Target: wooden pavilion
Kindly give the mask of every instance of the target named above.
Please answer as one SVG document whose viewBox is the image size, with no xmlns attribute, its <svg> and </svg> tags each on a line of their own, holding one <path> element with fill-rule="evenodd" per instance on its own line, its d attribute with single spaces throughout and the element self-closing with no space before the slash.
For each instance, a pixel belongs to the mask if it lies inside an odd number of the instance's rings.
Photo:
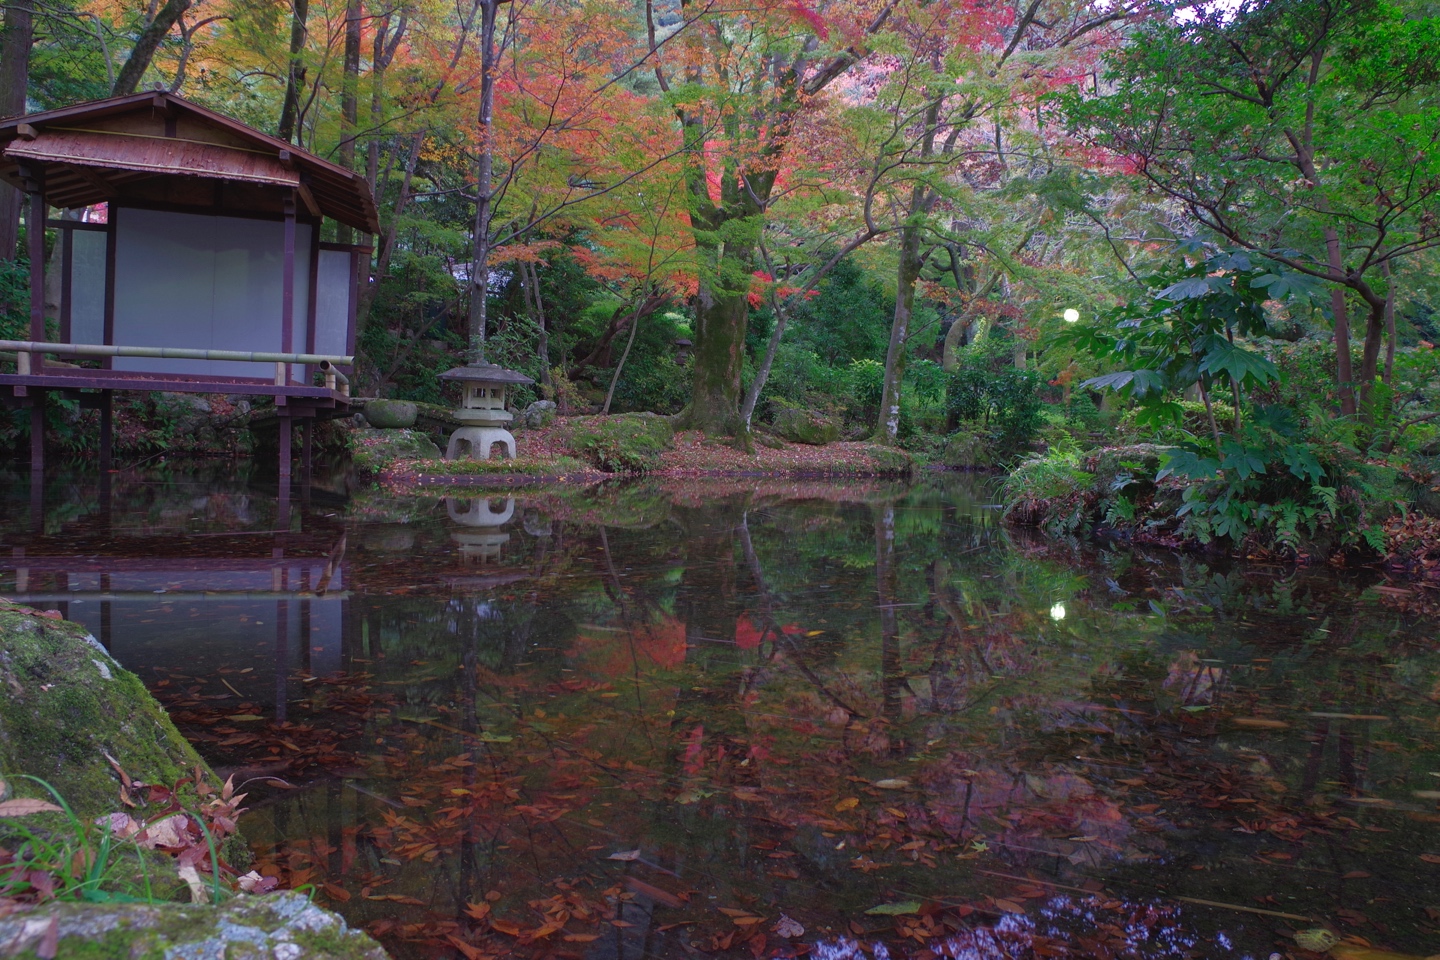
<svg viewBox="0 0 1440 960">
<path fill-rule="evenodd" d="M 112 394 L 116 390 L 272 396 L 278 413 L 281 478 L 289 480 L 292 425 L 349 413 L 348 377 L 354 354 L 356 306 L 370 247 L 321 241 L 325 218 L 369 235 L 379 231 L 368 184 L 360 175 L 172 94 L 148 91 L 0 121 L 0 177 L 29 195 L 30 341 L 0 341 L 0 350 L 17 356 L 15 373 L 0 373 L 0 403 L 32 410 L 31 470 L 42 469 L 46 394 L 63 395 L 100 409 L 101 461 L 109 462 Z M 47 336 L 45 232 L 39 223 L 59 231 L 58 338 Z M 96 208 L 103 204 L 103 217 L 47 219 L 48 208 Z M 92 365 L 47 362 L 46 356 L 89 359 Z M 307 462 L 312 430 L 304 433 Z"/>
</svg>

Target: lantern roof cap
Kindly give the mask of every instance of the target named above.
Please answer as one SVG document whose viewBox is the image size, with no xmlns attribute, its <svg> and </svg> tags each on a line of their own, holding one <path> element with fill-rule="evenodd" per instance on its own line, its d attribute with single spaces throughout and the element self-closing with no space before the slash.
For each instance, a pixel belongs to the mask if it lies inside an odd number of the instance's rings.
<svg viewBox="0 0 1440 960">
<path fill-rule="evenodd" d="M 492 364 L 480 363 L 474 363 L 452 368 L 439 375 L 441 379 L 471 382 L 503 384 L 534 384 L 533 379 L 521 373 Z"/>
</svg>

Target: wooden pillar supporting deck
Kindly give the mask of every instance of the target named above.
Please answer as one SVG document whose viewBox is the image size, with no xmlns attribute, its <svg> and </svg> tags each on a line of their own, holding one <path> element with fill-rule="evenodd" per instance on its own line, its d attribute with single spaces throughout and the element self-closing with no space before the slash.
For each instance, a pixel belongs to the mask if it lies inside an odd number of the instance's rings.
<svg viewBox="0 0 1440 960">
<path fill-rule="evenodd" d="M 292 436 L 293 422 L 292 418 L 286 415 L 278 417 L 279 475 L 282 493 L 287 494 L 292 472 L 291 460 L 292 456 Z"/>
<path fill-rule="evenodd" d="M 30 467 L 32 475 L 32 482 L 38 483 L 43 480 L 44 466 L 44 449 L 46 406 L 46 391 L 37 389 L 32 394 L 30 433 Z"/>
<path fill-rule="evenodd" d="M 99 406 L 99 468 L 103 475 L 111 469 L 113 449 L 113 406 L 112 401 L 113 391 L 103 389 L 100 393 Z"/>
<path fill-rule="evenodd" d="M 313 458 L 314 435 L 317 423 L 316 418 L 312 417 L 305 422 L 302 444 L 302 482 L 305 487 L 305 491 L 308 498 L 308 487 L 311 481 Z"/>
</svg>

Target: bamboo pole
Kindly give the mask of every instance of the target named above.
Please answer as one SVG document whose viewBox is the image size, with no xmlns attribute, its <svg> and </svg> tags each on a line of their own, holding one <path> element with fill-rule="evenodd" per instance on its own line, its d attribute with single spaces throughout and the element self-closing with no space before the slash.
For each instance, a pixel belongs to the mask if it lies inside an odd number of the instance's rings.
<svg viewBox="0 0 1440 960">
<path fill-rule="evenodd" d="M 71 356 L 126 357 L 275 363 L 351 365 L 355 361 L 353 356 L 281 352 L 255 352 L 156 347 L 87 344 L 68 344 L 31 341 L 0 340 L 0 350 L 24 354 L 39 353 Z"/>
</svg>

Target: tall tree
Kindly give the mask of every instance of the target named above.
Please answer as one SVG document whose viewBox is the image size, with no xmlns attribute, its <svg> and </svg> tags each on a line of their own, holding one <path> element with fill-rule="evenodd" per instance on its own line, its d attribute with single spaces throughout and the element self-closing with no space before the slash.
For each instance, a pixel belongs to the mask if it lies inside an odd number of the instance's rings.
<svg viewBox="0 0 1440 960">
<path fill-rule="evenodd" d="M 1330 283 L 1341 413 L 1374 415 L 1370 402 L 1386 326 L 1386 265 L 1440 243 L 1440 63 L 1433 53 L 1440 44 L 1440 17 L 1407 15 L 1399 6 L 1378 0 L 1247 0 L 1237 5 L 1202 6 L 1192 20 L 1152 22 L 1112 57 L 1098 93 L 1073 92 L 1066 101 L 1073 131 L 1092 144 L 1118 154 L 1160 195 L 1182 206 L 1198 226 L 1239 247 L 1264 253 L 1278 263 Z M 1360 367 L 1353 370 L 1349 297 L 1356 298 L 1365 314 Z"/>
<path fill-rule="evenodd" d="M 681 24 L 668 35 L 663 35 L 654 0 L 647 0 L 647 31 L 657 83 L 675 109 L 683 138 L 691 228 L 699 264 L 692 399 L 681 422 L 709 433 L 749 438 L 741 407 L 742 371 L 756 253 L 768 206 L 785 162 L 788 143 L 798 118 L 817 104 L 819 96 L 864 57 L 869 39 L 887 23 L 900 0 L 879 3 L 829 4 L 821 12 L 801 3 L 760 2 L 736 9 L 698 0 L 680 0 Z"/>
<path fill-rule="evenodd" d="M 0 31 L 0 115 L 7 117 L 20 115 L 26 112 L 30 55 L 34 39 L 33 0 L 12 0 L 5 6 L 3 27 Z M 19 224 L 24 199 L 22 192 L 8 184 L 0 184 L 0 259 L 11 260 L 16 256 Z"/>
</svg>

